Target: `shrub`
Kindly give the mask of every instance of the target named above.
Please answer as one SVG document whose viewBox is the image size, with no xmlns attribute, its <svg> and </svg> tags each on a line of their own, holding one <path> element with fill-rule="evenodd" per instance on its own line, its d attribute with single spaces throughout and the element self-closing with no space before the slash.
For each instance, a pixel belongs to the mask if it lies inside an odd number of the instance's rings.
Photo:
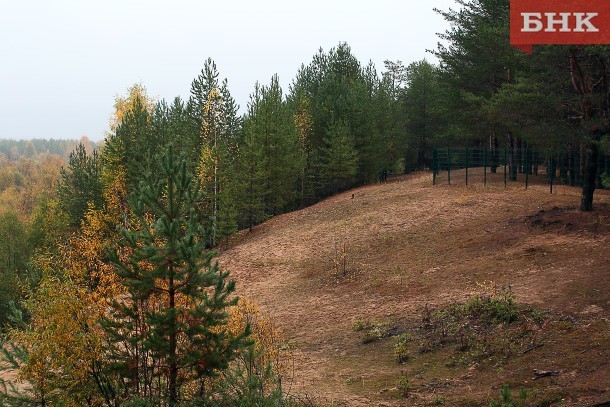
<svg viewBox="0 0 610 407">
<path fill-rule="evenodd" d="M 294 369 L 296 358 L 293 347 L 282 330 L 278 328 L 274 320 L 260 311 L 258 306 L 252 299 L 241 297 L 236 306 L 229 309 L 228 329 L 235 334 L 242 332 L 249 326 L 252 333 L 250 338 L 254 341 L 254 351 L 252 355 L 246 353 L 238 357 L 238 363 L 254 363 L 256 370 L 260 372 L 265 371 L 269 364 L 271 371 L 264 378 L 265 382 L 263 383 L 265 387 L 273 387 L 274 383 L 280 382 L 285 385 L 290 386 L 294 377 Z M 251 361 L 244 359 L 245 355 L 254 357 Z"/>
<path fill-rule="evenodd" d="M 518 307 L 515 301 L 515 297 L 510 286 L 499 289 L 492 282 L 488 285 L 485 284 L 481 285 L 483 289 L 481 293 L 473 296 L 464 304 L 455 310 L 464 316 L 479 319 L 482 323 L 491 324 L 510 323 L 518 320 Z"/>
<path fill-rule="evenodd" d="M 527 393 L 525 389 L 521 389 L 518 396 L 518 401 L 514 402 L 513 397 L 508 384 L 504 384 L 500 391 L 500 399 L 497 401 L 493 399 L 490 402 L 490 407 L 525 407 L 525 402 L 527 398 Z"/>
<path fill-rule="evenodd" d="M 387 322 L 371 322 L 369 321 L 357 320 L 354 325 L 353 330 L 360 333 L 361 342 L 364 344 L 370 343 L 389 337 L 391 334 L 391 324 Z"/>
<path fill-rule="evenodd" d="M 259 407 L 271 407 L 288 405 L 291 400 L 283 393 L 281 382 L 274 372 L 270 361 L 264 366 L 259 366 L 257 361 L 261 359 L 263 350 L 257 350 L 254 345 L 243 351 L 241 357 L 244 363 L 237 363 L 225 372 L 224 371 L 215 393 L 209 400 L 202 400 L 192 406 L 199 405 L 214 407 L 228 406 Z"/>
<path fill-rule="evenodd" d="M 532 309 L 530 314 L 530 318 L 538 325 L 542 325 L 544 321 L 544 316 L 542 312 L 540 310 L 536 309 Z"/>
<path fill-rule="evenodd" d="M 412 389 L 412 385 L 407 377 L 403 375 L 399 379 L 397 384 L 397 388 L 400 393 L 404 398 L 408 397 Z"/>
<path fill-rule="evenodd" d="M 397 363 L 405 363 L 410 357 L 410 353 L 408 347 L 408 343 L 412 339 L 406 334 L 402 334 L 395 337 L 396 341 L 394 345 L 394 356 Z"/>
<path fill-rule="evenodd" d="M 422 316 L 421 335 L 418 339 L 420 353 L 430 352 L 447 345 L 455 345 L 457 350 L 468 354 L 459 358 L 461 360 L 473 360 L 478 361 L 495 356 L 502 360 L 506 360 L 510 355 L 524 351 L 537 343 L 537 331 L 530 329 L 532 321 L 529 317 L 525 318 L 519 324 L 520 315 L 529 316 L 530 314 L 537 324 L 544 322 L 544 317 L 541 312 L 534 312 L 530 309 L 523 308 L 517 303 L 510 287 L 499 289 L 492 283 L 478 285 L 480 289 L 465 302 L 460 304 L 454 304 L 437 311 L 431 309 L 426 306 Z"/>
<path fill-rule="evenodd" d="M 367 328 L 368 327 L 370 323 L 365 320 L 358 320 L 354 322 L 353 329 L 354 332 L 360 332 Z"/>
</svg>

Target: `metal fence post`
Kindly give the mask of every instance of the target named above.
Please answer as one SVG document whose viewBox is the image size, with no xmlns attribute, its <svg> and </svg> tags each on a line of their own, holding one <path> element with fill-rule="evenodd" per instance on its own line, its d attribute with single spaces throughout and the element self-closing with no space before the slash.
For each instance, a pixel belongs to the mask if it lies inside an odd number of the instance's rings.
<svg viewBox="0 0 610 407">
<path fill-rule="evenodd" d="M 452 170 L 465 170 L 465 183 L 467 187 L 473 183 L 472 175 L 474 175 L 474 183 L 478 183 L 478 167 L 483 164 L 483 181 L 485 188 L 488 181 L 496 182 L 495 173 L 490 172 L 487 167 L 491 165 L 497 168 L 503 165 L 504 177 L 504 189 L 508 190 L 508 183 L 511 173 L 512 149 L 503 147 L 503 163 L 501 157 L 502 149 L 489 149 L 485 147 L 459 147 L 455 148 L 449 147 L 432 149 L 433 186 L 443 182 L 442 177 L 443 166 L 446 166 L 448 185 L 451 185 Z M 549 150 L 539 150 L 535 148 L 525 147 L 518 152 L 519 171 L 525 172 L 525 190 L 529 189 L 530 175 L 542 176 L 545 165 L 551 194 L 555 188 L 555 180 L 557 176 L 557 167 L 562 165 L 562 156 L 556 155 Z M 600 155 L 598 164 L 602 173 L 608 171 L 610 163 L 608 157 Z M 471 173 L 471 167 L 475 169 L 475 173 Z M 570 165 L 577 166 L 577 163 Z M 455 157 L 455 167 L 453 162 Z"/>
</svg>

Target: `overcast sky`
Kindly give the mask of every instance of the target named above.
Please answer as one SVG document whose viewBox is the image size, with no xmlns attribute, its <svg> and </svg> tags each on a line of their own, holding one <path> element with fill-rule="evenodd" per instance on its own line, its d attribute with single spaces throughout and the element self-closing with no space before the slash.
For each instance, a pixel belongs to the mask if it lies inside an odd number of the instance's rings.
<svg viewBox="0 0 610 407">
<path fill-rule="evenodd" d="M 326 51 L 340 42 L 348 42 L 357 58 L 363 63 L 372 60 L 380 71 L 384 60 L 400 60 L 407 63 L 425 58 L 435 60 L 426 50 L 434 48 L 438 40 L 436 33 L 447 30 L 448 25 L 433 9 L 455 7 L 454 0 L 311 0 L 298 2 L 287 0 L 224 0 L 220 1 L 198 0 L 0 0 L 0 138 L 80 138 L 83 134 L 95 140 L 103 139 L 116 95 L 123 95 L 132 84 L 141 83 L 148 89 L 149 95 L 170 100 L 179 95 L 187 99 L 191 82 L 198 74 L 208 56 L 215 60 L 221 76 L 228 78 L 230 91 L 244 111 L 256 80 L 266 84 L 274 73 L 278 73 L 285 92 L 302 63 L 308 64 L 319 46 Z"/>
</svg>

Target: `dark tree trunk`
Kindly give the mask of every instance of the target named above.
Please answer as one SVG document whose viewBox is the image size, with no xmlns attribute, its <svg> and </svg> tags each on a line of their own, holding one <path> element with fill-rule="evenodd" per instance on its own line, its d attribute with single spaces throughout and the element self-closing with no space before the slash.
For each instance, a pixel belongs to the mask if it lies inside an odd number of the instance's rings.
<svg viewBox="0 0 610 407">
<path fill-rule="evenodd" d="M 570 52 L 570 73 L 574 89 L 580 96 L 582 119 L 582 124 L 591 125 L 588 121 L 593 118 L 600 117 L 606 120 L 610 115 L 610 85 L 607 53 L 590 53 L 582 55 L 581 48 L 571 47 Z M 596 187 L 599 147 L 599 142 L 604 134 L 609 131 L 607 122 L 604 128 L 593 128 L 590 132 L 590 138 L 581 144 L 579 161 L 582 184 L 581 211 L 590 211 L 593 207 L 593 195 Z M 586 64 L 580 64 L 583 59 Z M 597 95 L 601 96 L 600 100 Z"/>
<path fill-rule="evenodd" d="M 522 138 L 516 137 L 515 140 L 515 146 L 516 168 L 516 172 L 519 173 L 523 173 L 525 172 L 524 163 L 524 145 L 521 139 Z"/>
<path fill-rule="evenodd" d="M 547 176 L 550 182 L 555 179 L 556 171 L 556 161 L 552 155 L 551 154 L 548 158 L 547 163 L 547 172 L 548 172 Z"/>
<path fill-rule="evenodd" d="M 580 211 L 593 211 L 593 198 L 596 187 L 599 147 L 598 143 L 601 136 L 600 132 L 595 132 L 591 140 L 586 144 L 586 148 L 584 152 L 583 178 Z"/>
<path fill-rule="evenodd" d="M 169 389 L 169 406 L 178 406 L 178 401 L 177 380 L 178 376 L 177 347 L 176 314 L 172 313 L 170 321 L 169 344 L 169 352 L 168 356 L 169 368 L 169 381 L 168 385 Z M 173 311 L 175 308 L 175 291 L 173 273 L 173 267 L 170 267 L 170 276 L 168 289 L 169 299 L 169 309 Z"/>
<path fill-rule="evenodd" d="M 491 162 L 490 169 L 491 173 L 497 173 L 497 168 L 499 164 L 498 140 L 495 135 L 491 135 L 490 138 Z"/>
<path fill-rule="evenodd" d="M 581 142 L 580 145 L 578 161 L 579 165 L 578 179 L 583 180 L 584 180 L 585 167 L 586 163 L 587 145 L 585 145 L 585 142 Z"/>
<path fill-rule="evenodd" d="M 569 161 L 568 165 L 569 175 L 569 185 L 574 186 L 576 185 L 577 176 L 577 172 L 576 170 L 577 166 L 575 160 L 576 162 L 576 158 L 575 153 L 573 148 L 571 146 L 569 153 L 568 159 Z"/>
<path fill-rule="evenodd" d="M 522 146 L 522 160 L 524 168 L 524 173 L 531 175 L 533 174 L 532 167 L 533 169 L 533 153 L 530 149 L 529 151 L 529 146 L 526 141 L 523 141 Z"/>
<path fill-rule="evenodd" d="M 559 177 L 562 184 L 568 184 L 568 173 L 570 166 L 571 159 L 570 155 L 570 151 L 566 153 L 562 154 L 560 166 L 560 173 Z"/>
</svg>

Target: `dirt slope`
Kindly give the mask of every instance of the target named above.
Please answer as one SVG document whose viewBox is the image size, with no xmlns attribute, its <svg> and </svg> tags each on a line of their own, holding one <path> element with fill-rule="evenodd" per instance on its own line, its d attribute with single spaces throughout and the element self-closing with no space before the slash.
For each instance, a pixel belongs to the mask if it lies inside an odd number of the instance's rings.
<svg viewBox="0 0 610 407">
<path fill-rule="evenodd" d="M 221 265 L 237 280 L 239 294 L 254 298 L 291 338 L 301 357 L 292 391 L 317 397 L 326 405 L 489 405 L 489 400 L 504 383 L 528 389 L 533 405 L 587 405 L 610 400 L 610 195 L 605 191 L 596 193 L 596 211 L 587 215 L 575 211 L 579 201 L 578 189 L 558 186 L 552 196 L 544 186 L 500 188 L 432 186 L 429 173 L 395 179 L 385 184 L 364 187 L 335 196 L 312 207 L 272 219 L 249 233 L 244 233 L 220 254 Z M 402 366 L 393 361 L 391 339 L 364 345 L 352 328 L 357 320 L 398 321 L 402 326 L 417 325 L 425 306 L 438 307 L 465 300 L 476 284 L 487 281 L 511 286 L 518 302 L 546 311 L 549 319 L 540 330 L 541 346 L 497 364 L 473 363 L 454 366 L 442 362 L 451 354 L 415 355 Z M 342 241 L 346 244 L 347 276 L 337 276 L 332 267 Z M 394 389 L 400 376 L 409 377 L 411 393 L 403 399 Z M 532 369 L 558 370 L 559 375 L 532 381 Z"/>
</svg>

